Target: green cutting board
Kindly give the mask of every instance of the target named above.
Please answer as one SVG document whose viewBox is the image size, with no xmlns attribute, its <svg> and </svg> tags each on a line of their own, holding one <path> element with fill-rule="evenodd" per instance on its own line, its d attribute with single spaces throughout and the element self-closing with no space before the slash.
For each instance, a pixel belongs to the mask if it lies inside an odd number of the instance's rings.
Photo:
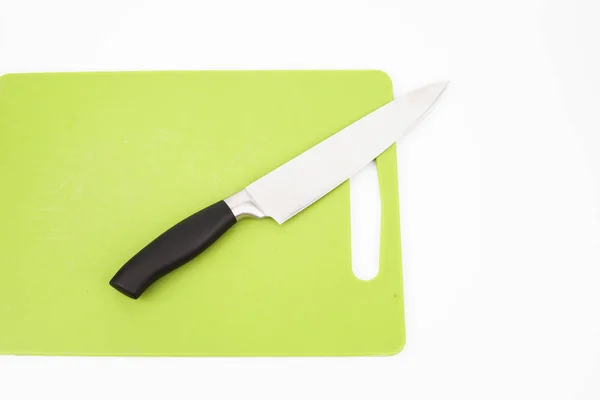
<svg viewBox="0 0 600 400">
<path fill-rule="evenodd" d="M 390 148 L 377 159 L 382 203 L 380 272 L 372 281 L 360 281 L 352 273 L 349 186 L 348 181 L 282 226 L 270 219 L 242 221 L 200 257 L 154 284 L 137 302 L 110 288 L 108 281 L 124 262 L 165 229 L 198 210 L 244 188 L 249 183 L 392 99 L 392 86 L 387 74 L 377 71 L 192 71 L 182 72 L 78 73 L 5 75 L 0 78 L 0 353 L 78 355 L 366 355 L 398 353 L 405 342 L 395 148 Z"/>
</svg>

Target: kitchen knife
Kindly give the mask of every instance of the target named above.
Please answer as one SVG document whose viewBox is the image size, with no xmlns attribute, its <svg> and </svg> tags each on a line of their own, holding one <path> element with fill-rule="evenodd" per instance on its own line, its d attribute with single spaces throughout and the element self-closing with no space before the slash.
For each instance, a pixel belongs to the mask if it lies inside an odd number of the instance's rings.
<svg viewBox="0 0 600 400">
<path fill-rule="evenodd" d="M 110 282 L 113 288 L 136 300 L 150 285 L 163 276 L 186 263 L 206 249 L 238 221 L 247 217 L 260 218 L 269 217 L 281 224 L 328 193 L 365 166 L 401 137 L 411 131 L 430 109 L 447 86 L 447 82 L 431 84 L 413 91 L 379 108 L 252 183 L 243 190 L 192 215 L 171 228 L 154 240 L 129 260 L 115 275 Z"/>
</svg>

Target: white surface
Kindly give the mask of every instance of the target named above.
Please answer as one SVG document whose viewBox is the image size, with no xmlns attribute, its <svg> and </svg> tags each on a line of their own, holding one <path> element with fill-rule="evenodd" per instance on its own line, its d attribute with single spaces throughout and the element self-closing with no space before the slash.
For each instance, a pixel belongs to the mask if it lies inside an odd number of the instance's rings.
<svg viewBox="0 0 600 400">
<path fill-rule="evenodd" d="M 377 167 L 374 160 L 360 171 L 350 178 L 350 187 L 351 239 L 351 250 L 352 270 L 355 276 L 362 280 L 371 280 L 379 274 L 379 255 L 381 220 L 381 199 L 379 187 Z"/>
<path fill-rule="evenodd" d="M 379 68 L 389 72 L 399 93 L 432 81 L 451 79 L 444 101 L 399 148 L 399 164 L 407 329 L 407 345 L 400 355 L 388 358 L 278 359 L 148 359 L 0 357 L 0 398 L 14 399 L 35 395 L 43 399 L 53 392 L 64 398 L 239 398 L 508 399 L 600 399 L 600 218 L 597 211 L 600 177 L 599 66 L 599 33 L 597 1 L 423 1 L 317 1 L 287 2 L 243 1 L 169 2 L 0 0 L 0 71 L 264 68 Z"/>
</svg>

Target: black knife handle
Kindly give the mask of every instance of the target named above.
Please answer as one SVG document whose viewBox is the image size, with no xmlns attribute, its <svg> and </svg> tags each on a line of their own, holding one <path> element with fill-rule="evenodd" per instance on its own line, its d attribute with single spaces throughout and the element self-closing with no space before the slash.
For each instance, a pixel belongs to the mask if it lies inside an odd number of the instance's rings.
<svg viewBox="0 0 600 400">
<path fill-rule="evenodd" d="M 185 219 L 165 232 L 149 244 L 129 260 L 115 275 L 109 284 L 122 293 L 134 299 L 138 298 L 150 285 L 163 276 L 186 263 L 206 249 L 235 224 L 236 218 L 227 204 L 222 200 Z"/>
</svg>

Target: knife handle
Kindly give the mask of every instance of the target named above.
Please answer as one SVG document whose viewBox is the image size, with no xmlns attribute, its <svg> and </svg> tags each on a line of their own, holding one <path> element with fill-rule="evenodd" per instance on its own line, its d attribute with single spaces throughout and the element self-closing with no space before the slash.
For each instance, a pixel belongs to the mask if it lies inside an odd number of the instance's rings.
<svg viewBox="0 0 600 400">
<path fill-rule="evenodd" d="M 109 284 L 122 293 L 134 299 L 138 298 L 150 285 L 163 276 L 186 263 L 205 250 L 236 223 L 236 216 L 225 201 L 220 201 L 185 219 L 165 232 L 132 257 L 115 275 Z"/>
</svg>

